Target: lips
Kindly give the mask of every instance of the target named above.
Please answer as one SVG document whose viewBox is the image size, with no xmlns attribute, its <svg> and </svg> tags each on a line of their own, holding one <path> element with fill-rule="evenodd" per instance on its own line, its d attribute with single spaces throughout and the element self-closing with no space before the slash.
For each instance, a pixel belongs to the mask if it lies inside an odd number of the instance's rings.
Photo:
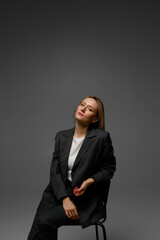
<svg viewBox="0 0 160 240">
<path fill-rule="evenodd" d="M 83 114 L 79 112 L 77 113 L 82 116 L 83 116 Z"/>
</svg>

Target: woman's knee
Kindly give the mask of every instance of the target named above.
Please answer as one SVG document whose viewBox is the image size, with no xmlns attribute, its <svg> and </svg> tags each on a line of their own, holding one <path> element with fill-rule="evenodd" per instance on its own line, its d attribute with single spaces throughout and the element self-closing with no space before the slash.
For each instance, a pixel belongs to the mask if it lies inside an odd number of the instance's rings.
<svg viewBox="0 0 160 240">
<path fill-rule="evenodd" d="M 44 230 L 48 228 L 48 222 L 46 218 L 42 216 L 39 216 L 37 220 L 37 226 L 39 230 Z"/>
<path fill-rule="evenodd" d="M 41 231 L 47 231 L 45 230 L 50 231 L 54 229 L 57 229 L 58 227 L 56 223 L 56 222 L 53 221 L 53 218 L 51 222 L 51 219 L 50 219 L 46 216 L 39 216 L 37 220 L 37 226 L 40 232 Z"/>
</svg>

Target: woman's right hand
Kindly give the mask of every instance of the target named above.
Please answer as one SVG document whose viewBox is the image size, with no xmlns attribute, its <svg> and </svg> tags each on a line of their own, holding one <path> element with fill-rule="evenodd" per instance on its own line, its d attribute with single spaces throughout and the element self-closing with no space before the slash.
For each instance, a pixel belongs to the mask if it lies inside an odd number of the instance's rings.
<svg viewBox="0 0 160 240">
<path fill-rule="evenodd" d="M 76 206 L 75 205 L 70 199 L 71 198 L 67 197 L 62 200 L 63 206 L 64 209 L 67 217 L 72 219 L 74 220 L 78 220 L 79 218 L 79 217 Z"/>
</svg>

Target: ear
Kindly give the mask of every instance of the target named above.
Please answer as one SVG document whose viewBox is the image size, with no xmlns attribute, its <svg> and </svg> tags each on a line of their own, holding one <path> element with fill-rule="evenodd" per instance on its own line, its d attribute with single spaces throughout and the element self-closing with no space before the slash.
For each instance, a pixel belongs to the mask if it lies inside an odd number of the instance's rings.
<svg viewBox="0 0 160 240">
<path fill-rule="evenodd" d="M 99 119 L 100 118 L 96 117 L 92 120 L 92 123 L 96 123 Z"/>
</svg>

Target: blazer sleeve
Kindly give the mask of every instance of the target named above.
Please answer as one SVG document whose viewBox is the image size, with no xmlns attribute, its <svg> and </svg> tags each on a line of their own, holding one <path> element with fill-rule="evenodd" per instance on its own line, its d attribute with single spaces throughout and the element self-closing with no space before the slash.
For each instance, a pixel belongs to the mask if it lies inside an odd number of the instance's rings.
<svg viewBox="0 0 160 240">
<path fill-rule="evenodd" d="M 55 146 L 52 159 L 50 173 L 50 182 L 52 190 L 58 201 L 62 200 L 63 198 L 68 196 L 66 188 L 64 183 L 62 179 L 59 163 L 59 134 L 57 133 L 55 137 Z"/>
<path fill-rule="evenodd" d="M 91 176 L 95 181 L 96 184 L 102 182 L 109 180 L 112 178 L 116 169 L 116 159 L 114 155 L 114 150 L 112 144 L 111 137 L 110 139 L 110 135 L 107 131 L 107 134 L 105 134 L 103 143 L 102 152 L 101 166 L 99 171 L 98 171 L 94 174 Z"/>
</svg>

